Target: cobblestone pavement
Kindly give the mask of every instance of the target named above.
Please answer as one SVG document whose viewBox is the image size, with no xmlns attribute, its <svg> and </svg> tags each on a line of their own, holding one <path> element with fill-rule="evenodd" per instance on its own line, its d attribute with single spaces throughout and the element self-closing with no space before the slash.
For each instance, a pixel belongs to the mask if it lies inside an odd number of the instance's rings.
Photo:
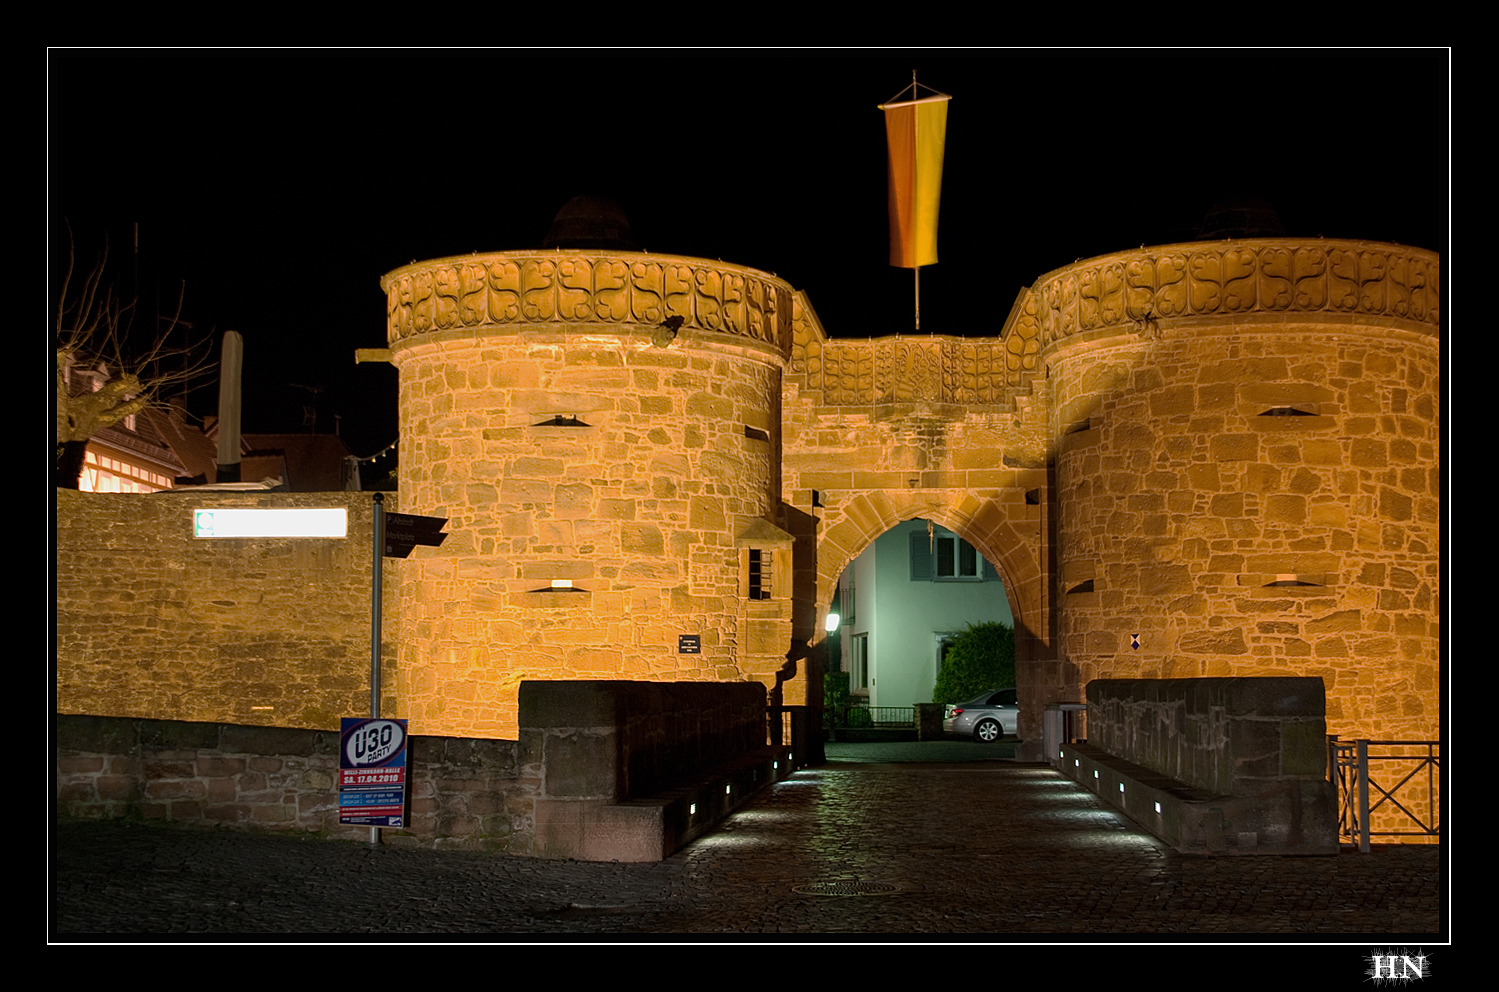
<svg viewBox="0 0 1499 992">
<path fill-rule="evenodd" d="M 1323 858 L 1191 858 L 1173 853 L 1045 766 L 968 760 L 982 744 L 831 746 L 829 764 L 802 772 L 762 792 L 717 831 L 660 864 L 601 864 L 549 861 L 478 852 L 443 851 L 97 822 L 61 823 L 54 846 L 54 938 L 138 934 L 283 935 L 291 939 L 336 934 L 572 935 L 755 934 L 946 934 L 1022 940 L 1029 935 L 1302 935 L 1321 940 L 1435 939 L 1442 920 L 1441 849 L 1434 847 L 1390 847 Z M 943 757 L 942 763 L 889 764 L 910 753 Z"/>
</svg>

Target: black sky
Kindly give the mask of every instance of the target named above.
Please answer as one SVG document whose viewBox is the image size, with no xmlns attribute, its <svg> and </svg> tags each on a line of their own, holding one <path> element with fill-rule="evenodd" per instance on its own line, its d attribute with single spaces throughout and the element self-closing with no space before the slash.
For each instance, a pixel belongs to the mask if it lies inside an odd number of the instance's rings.
<svg viewBox="0 0 1499 992">
<path fill-rule="evenodd" d="M 888 266 L 882 102 L 907 85 L 914 67 L 922 83 L 951 94 L 937 266 L 922 271 L 922 333 L 996 335 L 1019 289 L 1053 268 L 1109 251 L 1194 238 L 1210 205 L 1231 196 L 1270 200 L 1291 236 L 1353 237 L 1447 250 L 1449 205 L 1448 53 L 1060 53 L 1056 52 L 610 55 L 567 52 L 489 52 L 473 55 L 50 52 L 48 198 L 53 295 L 71 221 L 81 255 L 92 255 L 106 234 L 124 274 L 134 225 L 139 224 L 144 293 L 174 300 L 181 279 L 195 327 L 238 330 L 246 337 L 246 431 L 299 430 L 304 387 L 319 388 L 320 430 L 342 413 L 342 432 L 356 453 L 369 453 L 395 438 L 395 373 L 387 367 L 352 364 L 354 348 L 383 346 L 382 273 L 416 259 L 537 246 L 560 205 L 579 193 L 610 196 L 624 207 L 639 243 L 650 251 L 717 258 L 773 271 L 806 292 L 833 337 L 910 332 L 911 273 Z M 209 390 L 194 405 L 212 411 Z"/>
</svg>

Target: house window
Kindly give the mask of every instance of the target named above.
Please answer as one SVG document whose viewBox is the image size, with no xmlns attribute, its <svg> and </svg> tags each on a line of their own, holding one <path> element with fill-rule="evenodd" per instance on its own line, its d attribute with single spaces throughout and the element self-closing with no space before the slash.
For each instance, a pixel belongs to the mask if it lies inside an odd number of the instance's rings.
<svg viewBox="0 0 1499 992">
<path fill-rule="evenodd" d="M 971 544 L 953 534 L 939 532 L 934 534 L 912 533 L 911 538 L 911 581 L 982 581 L 986 578 L 984 559 Z"/>
<path fill-rule="evenodd" d="M 850 639 L 850 645 L 851 651 L 849 688 L 851 692 L 867 692 L 869 687 L 868 658 L 868 633 L 854 634 Z"/>
<path fill-rule="evenodd" d="M 773 551 L 759 549 L 749 549 L 749 600 L 767 600 L 771 598 Z"/>
</svg>

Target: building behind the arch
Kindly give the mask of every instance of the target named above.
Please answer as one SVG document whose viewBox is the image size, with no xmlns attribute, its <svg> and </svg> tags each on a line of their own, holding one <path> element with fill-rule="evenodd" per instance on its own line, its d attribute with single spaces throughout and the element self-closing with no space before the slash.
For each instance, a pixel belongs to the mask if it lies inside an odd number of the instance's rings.
<svg viewBox="0 0 1499 992">
<path fill-rule="evenodd" d="M 1328 731 L 1346 736 L 1417 740 L 1439 736 L 1440 458 L 1439 258 L 1429 252 L 1380 243 L 1277 238 L 1163 246 L 1090 259 L 1044 275 L 1012 300 L 975 287 L 975 321 L 994 315 L 986 336 L 828 337 L 803 294 L 768 273 L 711 260 L 589 248 L 475 255 L 413 263 L 387 275 L 388 354 L 400 375 L 401 511 L 449 518 L 447 541 L 389 565 L 388 707 L 421 734 L 514 737 L 518 683 L 525 679 L 759 680 L 784 704 L 818 703 L 822 620 L 844 566 L 896 523 L 926 518 L 970 542 L 999 570 L 1016 627 L 1022 737 L 1035 740 L 1046 703 L 1079 700 L 1091 678 L 1316 674 L 1328 688 Z M 246 709 L 246 693 L 307 680 L 305 650 L 357 651 L 355 593 L 344 589 L 336 621 L 308 600 L 268 613 L 255 583 L 338 569 L 339 555 L 247 546 L 260 567 L 246 570 L 222 549 L 154 539 L 141 527 L 70 527 L 69 515 L 96 521 L 140 505 L 167 528 L 159 505 L 69 498 L 59 504 L 58 711 L 309 725 L 362 705 L 357 676 L 328 675 L 317 692 L 281 693 L 272 708 Z M 113 606 L 93 567 L 101 542 L 121 548 L 110 568 L 142 571 L 138 595 L 168 611 Z"/>
</svg>

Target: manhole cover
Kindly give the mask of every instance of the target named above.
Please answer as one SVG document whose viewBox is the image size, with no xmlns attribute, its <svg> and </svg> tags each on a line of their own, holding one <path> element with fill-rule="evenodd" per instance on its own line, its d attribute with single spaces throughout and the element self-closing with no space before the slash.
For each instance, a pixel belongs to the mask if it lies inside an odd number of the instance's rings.
<svg viewBox="0 0 1499 992">
<path fill-rule="evenodd" d="M 816 882 L 794 886 L 792 891 L 804 894 L 840 896 L 870 896 L 890 894 L 901 891 L 902 887 L 896 884 L 880 882 L 849 880 L 834 880 L 830 881 Z"/>
</svg>

